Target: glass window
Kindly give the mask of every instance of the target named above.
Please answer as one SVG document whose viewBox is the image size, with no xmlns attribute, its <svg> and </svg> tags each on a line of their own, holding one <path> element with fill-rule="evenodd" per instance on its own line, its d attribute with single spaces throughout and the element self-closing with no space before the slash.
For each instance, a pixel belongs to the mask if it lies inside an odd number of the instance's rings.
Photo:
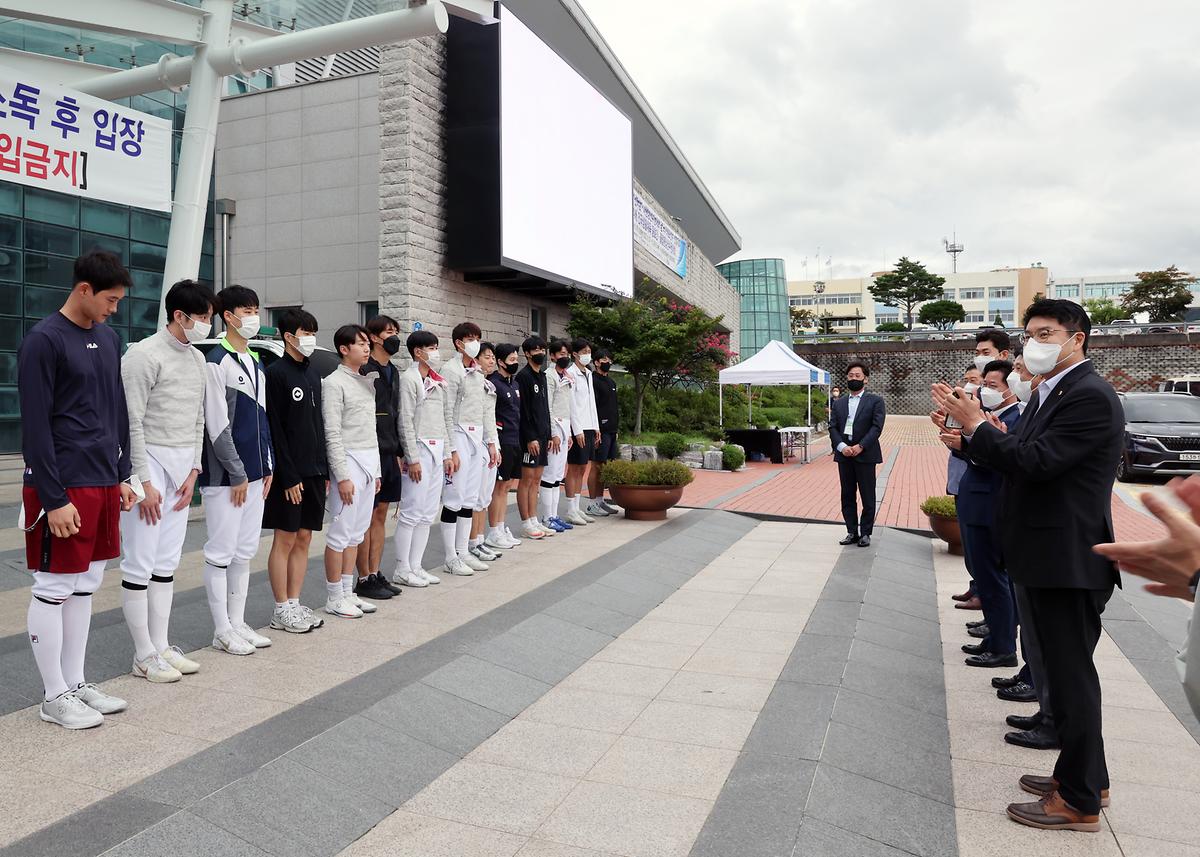
<svg viewBox="0 0 1200 857">
<path fill-rule="evenodd" d="M 17 384 L 17 357 L 15 353 L 0 353 L 0 384 Z"/>
<path fill-rule="evenodd" d="M 169 217 L 150 212 L 135 210 L 130 210 L 130 238 L 141 241 L 163 246 L 166 246 L 169 229 Z"/>
<path fill-rule="evenodd" d="M 955 300 L 956 294 L 956 289 L 943 289 L 942 298 L 944 300 Z"/>
<path fill-rule="evenodd" d="M 7 420 L 5 421 L 0 421 L 0 449 L 17 451 L 21 448 L 20 429 L 20 420 Z"/>
<path fill-rule="evenodd" d="M 80 202 L 78 198 L 27 187 L 24 194 L 25 219 L 57 224 L 61 226 L 78 227 L 80 222 Z"/>
<path fill-rule="evenodd" d="M 24 333 L 24 324 L 20 319 L 12 318 L 0 318 L 0 350 L 15 351 Z M 37 321 L 31 320 L 30 328 Z"/>
<path fill-rule="evenodd" d="M 16 218 L 0 217 L 0 246 L 10 247 L 19 249 L 22 245 L 22 221 Z"/>
<path fill-rule="evenodd" d="M 129 209 L 124 207 L 95 201 L 83 201 L 82 206 L 82 225 L 84 229 L 124 238 L 129 236 Z"/>
<path fill-rule="evenodd" d="M 156 332 L 156 328 L 152 327 L 138 327 L 131 330 L 130 341 L 132 342 L 136 342 L 151 336 Z"/>
<path fill-rule="evenodd" d="M 123 264 L 128 264 L 129 252 L 129 244 L 127 240 L 91 232 L 81 232 L 81 248 L 83 252 L 89 252 L 96 249 L 103 250 L 115 254 Z"/>
<path fill-rule="evenodd" d="M 990 297 L 995 298 L 1009 298 L 1013 297 L 1013 289 L 1009 287 L 992 287 L 988 289 Z"/>
<path fill-rule="evenodd" d="M 19 402 L 19 398 L 17 389 L 11 388 L 0 388 L 0 416 L 7 417 L 19 417 L 20 413 Z"/>
<path fill-rule="evenodd" d="M 159 304 L 157 300 L 152 301 L 133 299 L 126 299 L 121 302 L 122 306 L 129 304 L 129 324 L 135 327 L 147 327 L 153 331 L 156 327 L 158 318 Z"/>
<path fill-rule="evenodd" d="M 0 213 L 21 217 L 22 213 L 23 188 L 19 185 L 3 182 L 0 186 Z"/>
<path fill-rule="evenodd" d="M 30 222 L 25 225 L 25 249 L 34 251 L 74 257 L 79 255 L 79 234 L 78 230 L 43 224 Z"/>
<path fill-rule="evenodd" d="M 364 325 L 371 319 L 379 314 L 379 306 L 378 302 L 360 302 L 360 324 Z"/>
<path fill-rule="evenodd" d="M 132 297 L 157 301 L 161 295 L 163 276 L 161 272 L 153 272 L 136 269 L 130 269 L 130 274 L 133 281 Z"/>
<path fill-rule="evenodd" d="M 164 270 L 166 258 L 166 248 L 137 242 L 130 242 L 129 264 L 136 267 L 160 271 Z"/>
<path fill-rule="evenodd" d="M 12 282 L 18 282 L 22 281 L 22 253 L 11 250 L 0 250 L 0 280 Z M 4 286 L 5 290 L 10 287 Z"/>
<path fill-rule="evenodd" d="M 23 285 L 15 283 L 11 283 L 0 286 L 0 315 L 22 316 L 23 312 Z"/>
<path fill-rule="evenodd" d="M 973 300 L 982 299 L 984 296 L 984 290 L 981 288 L 974 288 L 970 289 L 964 289 L 960 290 L 960 300 Z"/>
<path fill-rule="evenodd" d="M 205 254 L 201 256 L 199 268 L 198 278 L 211 284 L 214 279 L 214 256 Z"/>
<path fill-rule="evenodd" d="M 61 308 L 69 294 L 69 290 L 31 286 L 25 286 L 25 315 L 34 319 L 40 319 L 57 311 Z"/>
<path fill-rule="evenodd" d="M 73 259 L 43 255 L 31 252 L 25 254 L 25 282 L 67 288 L 72 284 L 74 273 Z"/>
</svg>

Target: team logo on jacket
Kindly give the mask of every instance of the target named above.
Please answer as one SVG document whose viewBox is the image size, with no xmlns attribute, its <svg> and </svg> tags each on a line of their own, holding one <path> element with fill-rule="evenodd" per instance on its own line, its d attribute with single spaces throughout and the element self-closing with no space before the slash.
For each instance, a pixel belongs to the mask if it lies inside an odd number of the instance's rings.
<svg viewBox="0 0 1200 857">
<path fill-rule="evenodd" d="M 535 383 L 533 387 L 533 389 L 535 393 L 539 393 L 540 391 L 539 385 Z"/>
<path fill-rule="evenodd" d="M 299 402 L 303 400 L 304 396 L 304 391 L 299 387 L 294 387 L 292 391 L 291 390 L 291 395 L 294 401 Z"/>
</svg>

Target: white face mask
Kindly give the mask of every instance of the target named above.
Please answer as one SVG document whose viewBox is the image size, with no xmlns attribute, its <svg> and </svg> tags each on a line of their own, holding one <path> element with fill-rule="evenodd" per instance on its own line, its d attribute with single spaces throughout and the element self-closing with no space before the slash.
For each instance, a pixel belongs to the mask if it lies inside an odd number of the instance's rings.
<svg viewBox="0 0 1200 857">
<path fill-rule="evenodd" d="M 463 348 L 465 354 L 469 357 L 473 359 L 477 357 L 480 351 L 481 343 L 477 340 L 473 340 L 469 341 L 465 341 Z"/>
<path fill-rule="evenodd" d="M 316 337 L 311 335 L 305 336 L 298 336 L 296 348 L 304 357 L 309 357 L 316 349 Z"/>
<path fill-rule="evenodd" d="M 972 383 L 967 383 L 963 385 L 964 391 L 972 395 L 979 389 L 979 385 Z"/>
<path fill-rule="evenodd" d="M 1062 348 L 1067 343 L 1042 343 L 1032 339 L 1025 343 L 1023 354 L 1024 362 L 1027 369 L 1036 375 L 1044 375 L 1054 370 L 1060 363 L 1069 358 L 1070 354 L 1065 357 L 1061 356 Z M 1072 337 L 1068 342 L 1074 342 Z"/>
<path fill-rule="evenodd" d="M 237 331 L 244 339 L 250 339 L 257 335 L 261 326 L 261 321 L 258 315 L 235 318 L 238 324 Z"/>
<path fill-rule="evenodd" d="M 190 343 L 195 343 L 203 340 L 207 338 L 211 332 L 212 326 L 210 322 L 206 322 L 192 318 L 189 316 L 186 317 L 193 322 L 192 328 L 184 328 L 185 338 Z"/>
<path fill-rule="evenodd" d="M 426 364 L 432 369 L 438 368 L 441 364 L 441 357 L 438 348 L 433 348 L 428 350 L 427 348 L 425 360 Z"/>
<path fill-rule="evenodd" d="M 987 387 L 983 387 L 978 390 L 982 407 L 993 410 L 1001 405 L 1005 397 L 1000 391 Z"/>
<path fill-rule="evenodd" d="M 986 366 L 996 358 L 984 355 L 977 355 L 973 358 L 973 362 L 976 368 L 980 373 L 984 372 Z"/>
<path fill-rule="evenodd" d="M 590 353 L 584 353 L 580 354 L 578 358 L 580 365 L 585 366 L 589 365 L 592 358 Z"/>
<path fill-rule="evenodd" d="M 1026 403 L 1030 400 L 1032 393 L 1032 379 L 1028 380 L 1022 380 L 1018 372 L 1014 371 L 1008 375 L 1007 382 L 1009 388 L 1018 399 L 1020 401 Z"/>
</svg>

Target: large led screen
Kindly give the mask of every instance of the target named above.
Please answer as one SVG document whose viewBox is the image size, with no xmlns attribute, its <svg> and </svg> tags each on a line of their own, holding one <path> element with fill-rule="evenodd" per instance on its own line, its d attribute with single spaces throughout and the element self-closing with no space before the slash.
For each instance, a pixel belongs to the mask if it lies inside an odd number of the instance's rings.
<svg viewBox="0 0 1200 857">
<path fill-rule="evenodd" d="M 508 10 L 501 7 L 500 38 L 501 246 L 503 264 L 525 272 L 628 297 L 632 296 L 633 266 L 632 136 L 630 120 Z"/>
</svg>

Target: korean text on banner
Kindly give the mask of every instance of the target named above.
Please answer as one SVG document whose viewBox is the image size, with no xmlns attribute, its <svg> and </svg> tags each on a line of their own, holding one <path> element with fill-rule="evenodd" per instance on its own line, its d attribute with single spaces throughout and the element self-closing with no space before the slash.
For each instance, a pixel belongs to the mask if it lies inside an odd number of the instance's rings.
<svg viewBox="0 0 1200 857">
<path fill-rule="evenodd" d="M 159 211 L 171 210 L 171 122 L 63 87 L 38 81 L 13 70 L 0 67 L 0 180 L 37 188 Z"/>
<path fill-rule="evenodd" d="M 634 221 L 635 241 L 682 278 L 687 276 L 687 242 L 659 216 L 640 194 L 634 192 Z"/>
</svg>

